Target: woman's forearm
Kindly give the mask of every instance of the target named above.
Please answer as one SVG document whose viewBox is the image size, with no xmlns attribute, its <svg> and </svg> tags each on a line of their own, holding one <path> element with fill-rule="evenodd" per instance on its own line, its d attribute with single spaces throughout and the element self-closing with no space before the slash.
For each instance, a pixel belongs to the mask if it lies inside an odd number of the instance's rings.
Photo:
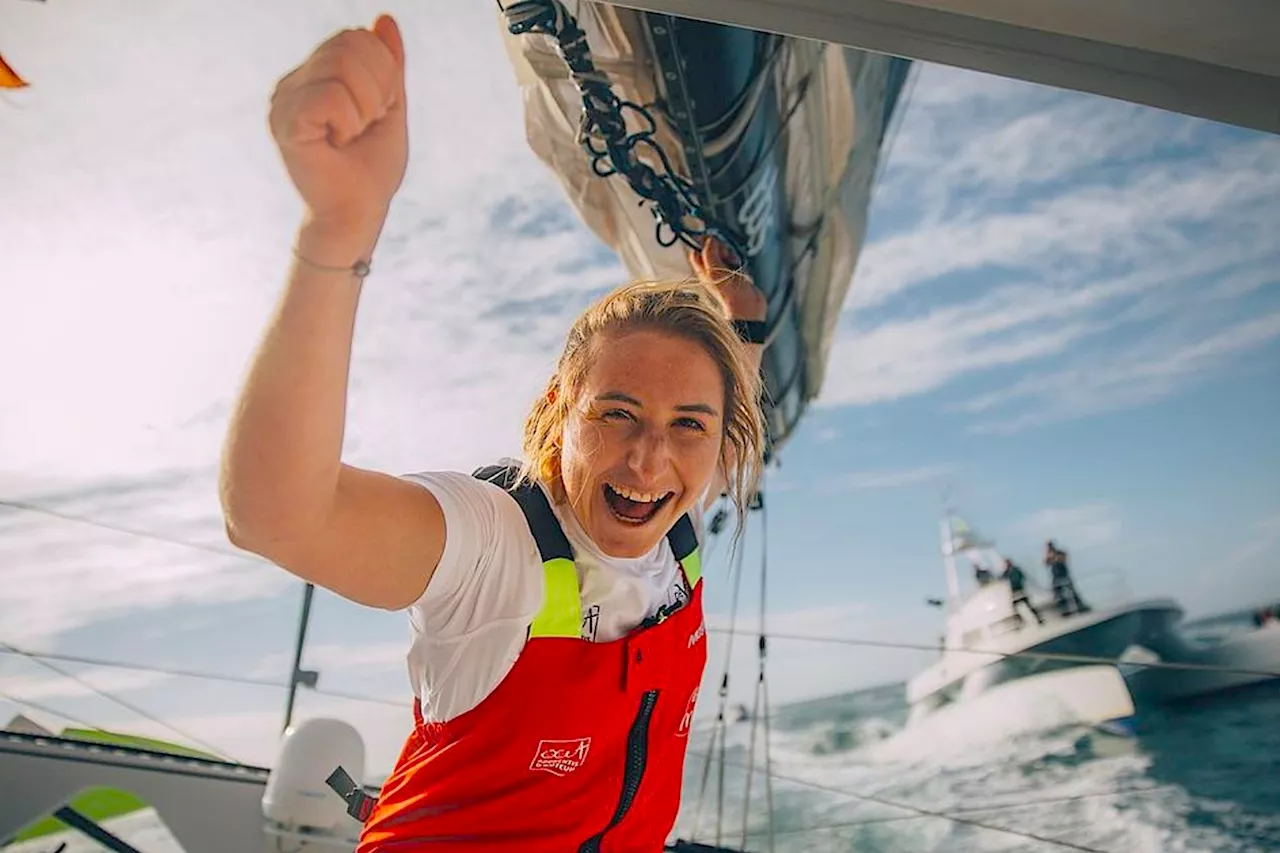
<svg viewBox="0 0 1280 853">
<path fill-rule="evenodd" d="M 336 491 L 341 463 L 351 351 L 361 280 L 350 268 L 359 260 L 367 260 L 376 236 L 361 232 L 369 229 L 343 229 L 307 224 L 298 232 L 297 255 L 281 298 L 269 322 L 233 410 L 222 457 L 220 495 L 229 536 L 237 544 L 256 552 L 309 535 L 324 524 Z"/>
</svg>

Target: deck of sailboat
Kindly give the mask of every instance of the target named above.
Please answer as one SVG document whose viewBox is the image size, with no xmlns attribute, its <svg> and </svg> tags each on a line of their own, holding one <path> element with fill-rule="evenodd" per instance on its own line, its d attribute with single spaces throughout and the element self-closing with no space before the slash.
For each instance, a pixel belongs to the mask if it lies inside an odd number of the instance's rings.
<svg viewBox="0 0 1280 853">
<path fill-rule="evenodd" d="M 155 807 L 187 853 L 220 853 L 227 850 L 256 850 L 262 847 L 263 831 L 261 821 L 245 820 L 248 815 L 259 814 L 269 772 L 267 768 L 174 754 L 123 745 L 89 742 L 49 735 L 0 731 L 0 836 L 0 840 L 11 838 L 22 826 L 64 804 L 86 788 L 101 786 L 130 792 Z"/>
</svg>

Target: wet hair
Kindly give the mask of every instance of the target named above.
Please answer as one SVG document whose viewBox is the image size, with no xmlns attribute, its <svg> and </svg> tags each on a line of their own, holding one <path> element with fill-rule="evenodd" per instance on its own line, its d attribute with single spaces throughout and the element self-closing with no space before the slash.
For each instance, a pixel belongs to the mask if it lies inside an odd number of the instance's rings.
<svg viewBox="0 0 1280 853">
<path fill-rule="evenodd" d="M 734 540 L 740 535 L 751 498 L 758 486 L 765 448 L 765 424 L 760 404 L 761 384 L 758 372 L 752 366 L 720 300 L 703 284 L 695 280 L 635 282 L 617 288 L 588 307 L 572 325 L 554 371 L 541 395 L 535 401 L 524 423 L 522 481 L 539 480 L 550 489 L 556 502 L 563 501 L 562 456 L 565 424 L 584 385 L 597 339 L 639 331 L 657 331 L 693 342 L 706 351 L 720 371 L 724 387 L 723 443 L 720 456 L 726 475 L 728 491 L 737 509 L 738 527 Z"/>
</svg>

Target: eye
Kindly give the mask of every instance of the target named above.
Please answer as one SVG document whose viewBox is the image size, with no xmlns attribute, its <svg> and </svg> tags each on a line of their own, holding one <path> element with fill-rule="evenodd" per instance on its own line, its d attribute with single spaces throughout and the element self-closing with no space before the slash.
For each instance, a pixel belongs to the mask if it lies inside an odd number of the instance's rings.
<svg viewBox="0 0 1280 853">
<path fill-rule="evenodd" d="M 678 418 L 676 424 L 682 428 L 687 429 L 691 429 L 700 432 L 705 432 L 706 429 L 703 423 L 693 418 Z"/>
<path fill-rule="evenodd" d="M 632 416 L 630 412 L 620 409 L 609 409 L 602 413 L 601 418 L 607 421 L 631 420 Z"/>
</svg>

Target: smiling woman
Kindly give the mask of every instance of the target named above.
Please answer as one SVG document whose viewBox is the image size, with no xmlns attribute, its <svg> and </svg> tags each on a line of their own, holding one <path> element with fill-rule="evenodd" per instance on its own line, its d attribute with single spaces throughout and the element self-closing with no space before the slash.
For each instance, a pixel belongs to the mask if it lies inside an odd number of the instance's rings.
<svg viewBox="0 0 1280 853">
<path fill-rule="evenodd" d="M 341 458 L 355 312 L 385 218 L 407 164 L 403 45 L 396 23 L 384 16 L 372 30 L 347 30 L 324 43 L 276 87 L 271 129 L 307 211 L 294 248 L 297 260 L 248 376 L 227 437 L 220 494 L 231 541 L 355 602 L 408 612 L 413 638 L 407 655 L 416 724 L 375 805 L 363 804 L 362 853 L 431 841 L 433 850 L 597 850 L 606 838 L 613 849 L 660 849 L 676 818 L 689 727 L 706 660 L 699 550 L 704 507 L 727 490 L 739 507 L 739 528 L 761 468 L 765 440 L 759 383 L 760 345 L 739 340 L 733 321 L 763 321 L 766 301 L 747 276 L 732 271 L 725 247 L 710 241 L 688 259 L 696 276 L 686 281 L 638 283 L 618 288 L 587 309 L 572 326 L 556 370 L 526 419 L 522 462 L 469 473 L 442 471 L 398 477 L 345 465 Z"/>
</svg>

